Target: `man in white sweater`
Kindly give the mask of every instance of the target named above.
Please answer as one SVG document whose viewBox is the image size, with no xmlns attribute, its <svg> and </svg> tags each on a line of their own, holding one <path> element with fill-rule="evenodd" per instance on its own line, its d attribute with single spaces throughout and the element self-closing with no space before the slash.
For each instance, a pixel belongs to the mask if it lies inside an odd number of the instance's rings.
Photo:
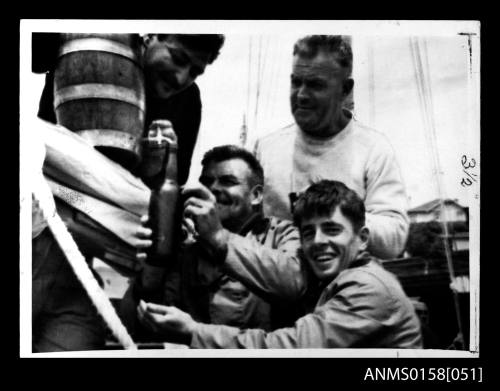
<svg viewBox="0 0 500 391">
<path fill-rule="evenodd" d="M 359 123 L 343 105 L 353 88 L 352 69 L 352 50 L 345 36 L 312 35 L 302 38 L 295 44 L 293 54 L 293 68 L 291 78 L 291 107 L 295 123 L 266 135 L 258 140 L 255 146 L 255 153 L 266 173 L 264 192 L 264 208 L 266 214 L 291 220 L 293 203 L 299 193 L 303 191 L 312 183 L 321 179 L 329 179 L 343 182 L 355 191 L 364 200 L 367 211 L 367 225 L 371 233 L 368 250 L 375 256 L 384 259 L 396 258 L 404 249 L 409 227 L 407 213 L 407 197 L 394 151 L 386 136 Z"/>
</svg>

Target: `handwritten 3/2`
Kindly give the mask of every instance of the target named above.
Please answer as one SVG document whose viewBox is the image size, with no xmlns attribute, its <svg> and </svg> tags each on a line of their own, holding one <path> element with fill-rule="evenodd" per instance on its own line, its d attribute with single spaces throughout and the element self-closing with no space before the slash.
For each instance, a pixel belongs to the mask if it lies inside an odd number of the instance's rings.
<svg viewBox="0 0 500 391">
<path fill-rule="evenodd" d="M 464 172 L 466 176 L 462 178 L 461 183 L 462 186 L 469 186 L 473 184 L 473 182 L 477 182 L 477 174 L 473 172 L 473 170 L 476 166 L 476 161 L 474 158 L 468 159 L 466 155 L 463 155 L 461 158 L 462 168 L 463 166 L 463 172 Z"/>
</svg>

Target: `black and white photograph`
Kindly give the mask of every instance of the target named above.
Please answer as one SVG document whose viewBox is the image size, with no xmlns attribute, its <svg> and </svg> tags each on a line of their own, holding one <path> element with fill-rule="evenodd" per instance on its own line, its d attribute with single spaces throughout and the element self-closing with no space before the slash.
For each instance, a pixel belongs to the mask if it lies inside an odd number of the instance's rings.
<svg viewBox="0 0 500 391">
<path fill-rule="evenodd" d="M 480 21 L 471 20 L 179 20 L 24 19 L 20 21 L 20 357 L 290 357 L 479 358 L 480 185 L 481 181 L 480 141 Z"/>
</svg>

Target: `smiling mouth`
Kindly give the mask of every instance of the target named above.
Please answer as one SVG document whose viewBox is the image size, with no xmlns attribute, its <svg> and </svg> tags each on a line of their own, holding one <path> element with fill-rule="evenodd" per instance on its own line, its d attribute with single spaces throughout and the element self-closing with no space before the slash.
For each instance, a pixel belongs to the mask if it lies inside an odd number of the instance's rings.
<svg viewBox="0 0 500 391">
<path fill-rule="evenodd" d="M 329 261 L 334 259 L 338 256 L 337 255 L 336 253 L 326 253 L 322 254 L 314 255 L 313 258 L 314 261 L 320 263 Z"/>
</svg>

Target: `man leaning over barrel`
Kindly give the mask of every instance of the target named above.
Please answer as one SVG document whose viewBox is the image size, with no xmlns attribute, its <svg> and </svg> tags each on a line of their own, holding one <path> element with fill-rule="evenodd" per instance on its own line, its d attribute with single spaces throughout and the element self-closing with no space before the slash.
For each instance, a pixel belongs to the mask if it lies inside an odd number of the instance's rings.
<svg viewBox="0 0 500 391">
<path fill-rule="evenodd" d="M 198 76 L 202 74 L 206 66 L 216 59 L 224 42 L 224 35 L 195 35 L 149 34 L 143 37 L 143 66 L 145 74 L 146 92 L 146 128 L 152 129 L 147 136 L 155 136 L 155 120 L 170 120 L 177 134 L 179 146 L 179 183 L 184 183 L 187 179 L 201 119 L 201 104 L 199 88 L 194 82 Z M 32 309 L 33 351 L 38 352 L 73 350 L 90 350 L 103 348 L 105 341 L 105 328 L 86 294 L 70 268 L 48 228 L 37 221 L 33 223 L 38 229 L 33 234 L 33 245 L 32 260 L 33 266 L 32 289 L 33 305 Z M 38 116 L 47 121 L 55 123 L 53 87 L 53 72 L 57 60 L 58 34 L 34 33 L 32 45 L 32 71 L 36 73 L 46 73 L 46 82 L 40 102 Z M 143 166 L 151 163 L 146 161 L 133 172 L 147 182 L 142 174 L 147 171 Z"/>
<path fill-rule="evenodd" d="M 198 76 L 202 75 L 207 65 L 212 64 L 217 58 L 225 40 L 224 35 L 208 34 L 148 34 L 143 37 L 143 48 L 142 59 L 144 72 L 146 93 L 146 128 L 150 128 L 154 120 L 166 119 L 171 122 L 178 139 L 178 163 L 179 167 L 178 180 L 181 185 L 186 182 L 197 137 L 201 120 L 201 106 L 200 91 L 195 81 Z M 36 73 L 46 73 L 46 81 L 40 102 L 38 116 L 43 119 L 53 123 L 57 122 L 54 110 L 53 75 L 57 60 L 58 40 L 58 34 L 34 33 L 33 38 L 33 61 L 32 70 Z M 137 172 L 139 177 L 144 167 L 138 167 Z"/>
</svg>

